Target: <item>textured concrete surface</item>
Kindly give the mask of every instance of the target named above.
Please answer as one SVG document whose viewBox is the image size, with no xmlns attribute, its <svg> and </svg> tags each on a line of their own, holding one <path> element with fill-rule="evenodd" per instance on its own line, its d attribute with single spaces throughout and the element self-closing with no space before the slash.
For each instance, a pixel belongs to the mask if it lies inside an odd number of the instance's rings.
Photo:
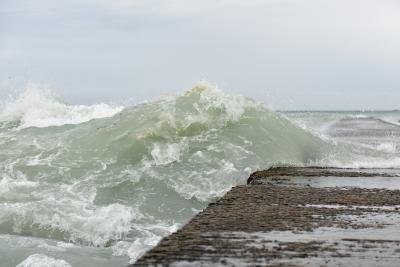
<svg viewBox="0 0 400 267">
<path fill-rule="evenodd" d="M 254 173 L 248 180 L 248 185 L 236 186 L 219 200 L 211 204 L 177 232 L 165 238 L 154 248 L 137 261 L 133 266 L 362 266 L 398 266 L 400 261 L 400 183 L 399 170 L 367 169 L 300 168 L 282 167 Z"/>
</svg>

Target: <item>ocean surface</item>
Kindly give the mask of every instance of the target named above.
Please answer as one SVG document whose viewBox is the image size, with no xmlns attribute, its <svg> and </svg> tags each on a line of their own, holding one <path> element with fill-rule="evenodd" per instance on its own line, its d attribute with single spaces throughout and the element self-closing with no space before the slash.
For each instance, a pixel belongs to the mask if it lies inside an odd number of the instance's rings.
<svg viewBox="0 0 400 267">
<path fill-rule="evenodd" d="M 177 95 L 161 96 L 156 100 L 129 107 L 122 107 L 103 104 L 88 106 L 69 105 L 48 91 L 30 87 L 16 97 L 1 101 L 0 108 L 0 266 L 72 266 L 77 267 L 126 266 L 156 244 L 163 237 L 178 229 L 200 211 L 235 185 L 244 184 L 251 172 L 275 165 L 359 167 L 400 168 L 400 111 L 365 112 L 278 112 L 244 96 L 228 94 L 204 83 L 198 83 L 192 89 Z"/>
</svg>

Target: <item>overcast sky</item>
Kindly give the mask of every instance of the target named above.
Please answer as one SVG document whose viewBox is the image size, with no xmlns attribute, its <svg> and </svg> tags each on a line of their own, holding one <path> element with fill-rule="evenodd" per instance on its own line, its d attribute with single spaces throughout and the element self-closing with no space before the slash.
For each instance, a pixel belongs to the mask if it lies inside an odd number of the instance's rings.
<svg viewBox="0 0 400 267">
<path fill-rule="evenodd" d="M 215 84 L 224 91 L 239 93 L 266 102 L 278 109 L 400 109 L 400 1 L 392 0 L 162 0 L 0 0 L 0 95 L 4 95 L 30 81 L 48 84 L 72 103 L 89 104 L 100 102 L 138 102 L 151 99 L 161 94 L 181 91 L 189 88 L 197 81 L 203 79 Z"/>
</svg>

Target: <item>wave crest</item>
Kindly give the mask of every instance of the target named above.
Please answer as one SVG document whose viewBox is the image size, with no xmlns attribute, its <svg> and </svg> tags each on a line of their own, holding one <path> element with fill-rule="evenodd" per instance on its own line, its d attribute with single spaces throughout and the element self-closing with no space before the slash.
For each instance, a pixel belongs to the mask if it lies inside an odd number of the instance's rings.
<svg viewBox="0 0 400 267">
<path fill-rule="evenodd" d="M 113 107 L 103 103 L 89 106 L 81 105 L 68 105 L 56 97 L 48 87 L 30 83 L 26 86 L 22 93 L 12 100 L 2 104 L 2 108 L 0 110 L 0 122 L 17 122 L 19 127 L 19 128 L 38 127 L 60 126 L 67 124 L 78 124 L 89 121 L 93 119 L 108 117 L 112 116 L 124 109 L 121 107 Z"/>
</svg>

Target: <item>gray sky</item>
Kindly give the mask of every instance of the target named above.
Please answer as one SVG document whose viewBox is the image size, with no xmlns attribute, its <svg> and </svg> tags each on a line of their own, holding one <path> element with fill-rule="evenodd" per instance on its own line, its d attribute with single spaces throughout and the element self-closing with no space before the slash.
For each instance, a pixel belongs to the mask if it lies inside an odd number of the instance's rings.
<svg viewBox="0 0 400 267">
<path fill-rule="evenodd" d="M 160 94 L 183 91 L 202 78 L 226 91 L 239 93 L 266 102 L 279 109 L 400 109 L 400 1 L 392 0 L 153 0 L 0 0 L 0 95 L 4 95 L 30 81 L 49 84 L 69 102 L 90 104 L 98 102 L 138 102 L 151 99 Z"/>
</svg>

